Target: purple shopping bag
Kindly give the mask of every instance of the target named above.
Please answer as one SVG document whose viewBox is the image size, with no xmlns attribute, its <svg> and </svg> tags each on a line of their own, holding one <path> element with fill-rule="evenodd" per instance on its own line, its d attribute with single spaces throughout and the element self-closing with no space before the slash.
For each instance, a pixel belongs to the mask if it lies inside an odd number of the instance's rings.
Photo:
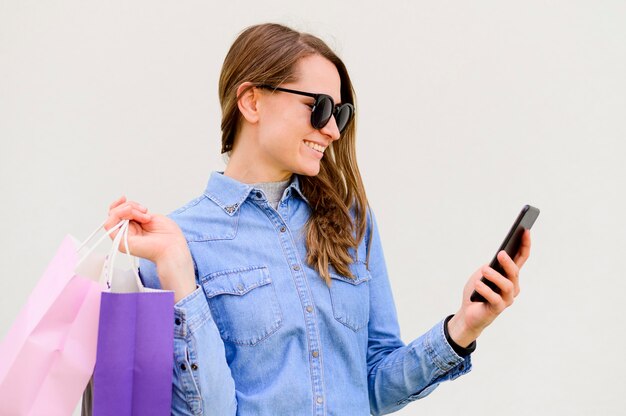
<svg viewBox="0 0 626 416">
<path fill-rule="evenodd" d="M 93 416 L 138 416 L 149 415 L 154 416 L 171 414 L 171 402 L 173 362 L 174 306 L 174 292 L 145 288 L 138 277 L 136 266 L 130 271 L 123 272 L 113 269 L 114 253 L 107 269 L 110 292 L 103 292 L 101 298 L 96 361 L 93 379 Z M 127 237 L 127 222 L 120 230 L 113 246 L 118 247 L 121 236 Z"/>
<path fill-rule="evenodd" d="M 169 415 L 171 411 L 171 402 L 173 359 L 173 314 L 174 296 L 173 292 L 150 293 L 108 293 L 104 292 L 101 299 L 96 362 L 93 385 L 94 391 L 93 412 L 94 416 L 114 415 Z"/>
</svg>

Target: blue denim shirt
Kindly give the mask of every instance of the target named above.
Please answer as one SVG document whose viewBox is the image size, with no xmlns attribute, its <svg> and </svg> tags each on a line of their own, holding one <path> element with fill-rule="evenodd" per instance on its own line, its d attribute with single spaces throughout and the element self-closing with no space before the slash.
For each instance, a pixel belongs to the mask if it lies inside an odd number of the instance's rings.
<svg viewBox="0 0 626 416">
<path fill-rule="evenodd" d="M 204 194 L 170 215 L 183 231 L 194 261 L 198 289 L 175 305 L 175 359 L 172 415 L 378 415 L 396 411 L 412 401 L 426 396 L 441 382 L 455 378 L 471 370 L 471 359 L 459 357 L 445 339 L 442 320 L 426 333 L 406 346 L 401 339 L 396 313 L 375 217 L 368 217 L 367 233 L 357 250 L 350 251 L 355 261 L 350 267 L 355 279 L 346 278 L 331 268 L 332 285 L 327 286 L 316 270 L 306 265 L 305 226 L 312 210 L 300 189 L 297 174 L 285 191 L 276 211 L 271 207 L 262 191 L 213 171 Z M 145 286 L 159 288 L 159 283 L 154 264 L 144 260 L 139 264 Z M 365 263 L 369 233 L 373 235 L 368 269 Z"/>
</svg>

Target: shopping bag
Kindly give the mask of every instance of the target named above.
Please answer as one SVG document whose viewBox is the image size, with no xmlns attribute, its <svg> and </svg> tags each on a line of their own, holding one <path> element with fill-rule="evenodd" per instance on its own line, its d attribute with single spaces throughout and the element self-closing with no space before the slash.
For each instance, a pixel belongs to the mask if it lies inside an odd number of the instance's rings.
<svg viewBox="0 0 626 416">
<path fill-rule="evenodd" d="M 100 226 L 82 245 L 69 234 L 62 242 L 55 255 L 27 300 L 0 346 L 0 415 L 27 415 L 66 416 L 72 413 L 93 371 L 96 358 L 97 326 L 99 317 L 100 297 L 103 287 L 99 282 L 104 256 L 93 253 L 93 248 L 86 250 L 86 245 L 99 230 Z"/>
<path fill-rule="evenodd" d="M 108 289 L 102 293 L 101 298 L 96 365 L 93 378 L 93 416 L 117 416 L 170 415 L 173 367 L 174 292 L 145 288 L 138 275 L 136 261 L 134 256 L 132 269 L 124 271 L 115 268 L 115 257 L 118 253 L 114 252 L 104 267 Z M 128 221 L 125 222 L 114 240 L 114 247 L 118 247 L 122 237 L 128 254 Z"/>
</svg>

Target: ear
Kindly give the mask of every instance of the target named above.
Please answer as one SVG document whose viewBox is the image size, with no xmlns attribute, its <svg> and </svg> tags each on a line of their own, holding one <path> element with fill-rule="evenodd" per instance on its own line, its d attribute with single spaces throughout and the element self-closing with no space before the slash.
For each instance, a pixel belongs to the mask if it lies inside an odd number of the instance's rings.
<svg viewBox="0 0 626 416">
<path fill-rule="evenodd" d="M 239 110 L 248 123 L 254 124 L 258 122 L 259 116 L 257 106 L 257 102 L 259 98 L 259 91 L 255 88 L 251 82 L 245 82 L 240 84 L 237 90 L 238 101 L 237 102 Z"/>
</svg>

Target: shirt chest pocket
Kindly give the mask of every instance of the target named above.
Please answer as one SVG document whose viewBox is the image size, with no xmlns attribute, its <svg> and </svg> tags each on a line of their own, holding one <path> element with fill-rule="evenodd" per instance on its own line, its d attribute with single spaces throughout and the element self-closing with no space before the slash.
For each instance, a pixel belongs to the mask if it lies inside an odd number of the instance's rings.
<svg viewBox="0 0 626 416">
<path fill-rule="evenodd" d="M 240 268 L 212 273 L 202 278 L 201 283 L 214 319 L 217 325 L 223 340 L 241 345 L 255 345 L 275 333 L 282 324 L 282 314 L 268 268 L 264 266 Z"/>
<path fill-rule="evenodd" d="M 366 326 L 369 320 L 369 281 L 371 277 L 366 267 L 365 263 L 357 262 L 350 265 L 350 269 L 355 278 L 353 279 L 340 275 L 333 270 L 330 274 L 332 280 L 329 288 L 334 316 L 336 320 L 354 331 L 357 331 Z"/>
</svg>

